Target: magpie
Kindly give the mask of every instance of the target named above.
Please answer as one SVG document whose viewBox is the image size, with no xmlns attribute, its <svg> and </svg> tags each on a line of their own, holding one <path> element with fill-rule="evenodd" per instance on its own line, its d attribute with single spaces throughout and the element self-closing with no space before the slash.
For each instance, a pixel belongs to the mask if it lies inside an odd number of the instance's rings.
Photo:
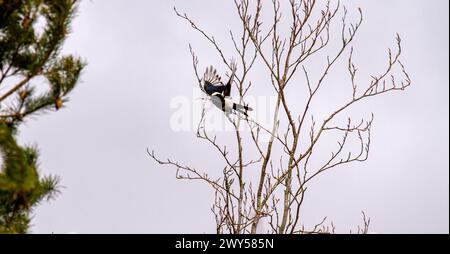
<svg viewBox="0 0 450 254">
<path fill-rule="evenodd" d="M 231 85 L 232 85 L 236 70 L 236 64 L 232 62 L 232 72 L 229 80 L 225 86 L 221 81 L 221 77 L 217 73 L 216 69 L 211 66 L 207 68 L 204 74 L 203 81 L 203 89 L 205 93 L 209 96 L 213 104 L 224 112 L 229 113 L 233 111 L 233 110 L 241 113 L 248 117 L 248 111 L 254 110 L 246 105 L 237 104 L 233 102 L 230 98 L 231 90 Z"/>
</svg>

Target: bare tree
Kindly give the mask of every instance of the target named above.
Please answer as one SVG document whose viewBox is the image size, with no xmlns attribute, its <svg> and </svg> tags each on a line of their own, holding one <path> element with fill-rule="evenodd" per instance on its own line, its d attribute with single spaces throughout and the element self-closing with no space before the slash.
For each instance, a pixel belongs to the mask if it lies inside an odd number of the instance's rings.
<svg viewBox="0 0 450 254">
<path fill-rule="evenodd" d="M 256 233 L 259 225 L 264 223 L 269 233 L 335 233 L 335 225 L 325 226 L 325 219 L 311 229 L 306 229 L 301 220 L 301 208 L 310 182 L 326 171 L 351 163 L 366 161 L 368 157 L 373 116 L 368 120 L 355 121 L 351 118 L 341 125 L 334 123 L 338 115 L 368 98 L 399 90 L 403 90 L 412 83 L 400 59 L 402 51 L 400 38 L 397 34 L 395 51 L 388 50 L 388 65 L 376 75 L 371 75 L 369 84 L 360 84 L 357 78 L 358 70 L 352 59 L 354 50 L 351 45 L 363 21 L 362 10 L 358 10 L 358 20 L 348 21 L 348 10 L 339 2 L 327 2 L 323 5 L 315 0 L 293 0 L 287 1 L 271 0 L 268 10 L 273 18 L 263 21 L 263 1 L 234 0 L 234 6 L 242 25 L 238 36 L 230 30 L 230 37 L 238 57 L 239 67 L 235 82 L 241 103 L 253 86 L 248 74 L 257 63 L 264 65 L 277 99 L 271 125 L 268 129 L 250 118 L 238 116 L 228 116 L 228 120 L 234 127 L 236 141 L 234 149 L 218 143 L 216 135 L 206 132 L 205 109 L 197 130 L 198 138 L 207 142 L 223 158 L 224 164 L 221 177 L 215 178 L 198 169 L 178 163 L 170 159 L 162 160 L 152 151 L 148 150 L 149 155 L 158 163 L 176 167 L 177 179 L 203 180 L 216 192 L 212 210 L 215 216 L 217 233 Z M 347 63 L 350 90 L 349 99 L 341 105 L 337 105 L 329 115 L 319 121 L 312 113 L 312 105 L 321 89 L 325 88 L 328 75 L 341 58 L 348 58 Z M 318 78 L 311 78 L 306 61 L 330 47 L 330 41 L 335 38 L 331 28 L 339 26 L 340 45 L 337 51 L 324 57 L 325 66 Z M 312 164 L 312 156 L 316 151 L 318 142 L 329 133 L 341 133 L 337 148 L 328 158 Z M 221 59 L 231 72 L 232 64 L 214 37 L 202 29 L 186 14 L 182 14 L 175 9 L 176 14 L 211 43 Z M 308 95 L 303 108 L 293 107 L 288 98 L 286 90 L 289 86 L 306 87 Z M 190 46 L 194 71 L 200 87 L 201 83 L 198 67 L 199 60 Z M 250 179 L 245 175 L 249 168 L 257 168 L 260 173 L 258 179 Z M 370 221 L 363 212 L 364 224 L 357 232 L 367 234 Z M 249 149 L 256 149 L 258 156 L 250 160 Z M 270 134 L 269 142 L 260 140 L 263 133 Z M 239 129 L 246 124 L 250 130 L 247 134 Z M 246 134 L 251 141 L 244 144 L 243 139 Z M 359 141 L 357 145 L 349 141 L 352 137 Z M 282 10 L 289 10 L 288 16 L 282 15 Z M 284 7 L 281 2 L 288 4 Z"/>
</svg>

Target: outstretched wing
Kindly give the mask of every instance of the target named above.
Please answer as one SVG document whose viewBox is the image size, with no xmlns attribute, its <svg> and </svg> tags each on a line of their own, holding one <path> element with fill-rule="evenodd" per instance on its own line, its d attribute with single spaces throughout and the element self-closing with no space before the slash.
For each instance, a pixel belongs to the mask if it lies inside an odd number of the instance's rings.
<svg viewBox="0 0 450 254">
<path fill-rule="evenodd" d="M 231 72 L 230 78 L 228 82 L 225 87 L 224 91 L 224 95 L 225 97 L 229 97 L 231 93 L 231 88 L 235 74 L 237 67 L 235 62 L 233 60 L 231 63 L 232 74 Z"/>
<path fill-rule="evenodd" d="M 219 92 L 217 93 L 222 93 L 224 89 L 223 85 L 218 86 L 217 84 L 221 84 L 221 79 L 216 70 L 211 66 L 206 69 L 206 70 L 204 74 L 203 81 L 204 82 L 203 86 L 204 90 L 208 95 L 212 95 L 214 93 Z"/>
</svg>

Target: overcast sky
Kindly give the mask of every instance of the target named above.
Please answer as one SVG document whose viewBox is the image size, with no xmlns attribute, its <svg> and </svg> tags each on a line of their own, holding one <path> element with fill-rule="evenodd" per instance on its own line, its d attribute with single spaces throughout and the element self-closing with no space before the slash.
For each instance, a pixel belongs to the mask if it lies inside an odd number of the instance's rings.
<svg viewBox="0 0 450 254">
<path fill-rule="evenodd" d="M 84 0 L 81 5 L 79 13 L 73 24 L 73 32 L 64 47 L 64 53 L 74 53 L 86 59 L 89 64 L 83 74 L 82 80 L 65 109 L 27 122 L 21 129 L 20 142 L 39 144 L 42 172 L 61 176 L 64 187 L 60 196 L 50 203 L 43 203 L 35 212 L 32 233 L 215 233 L 215 222 L 210 211 L 213 196 L 211 190 L 200 182 L 176 181 L 173 169 L 159 166 L 146 155 L 147 147 L 154 149 L 163 157 L 170 157 L 182 162 L 205 168 L 207 172 L 221 169 L 213 158 L 203 159 L 201 153 L 212 154 L 210 146 L 197 139 L 194 132 L 175 132 L 169 123 L 175 110 L 169 106 L 176 96 L 183 96 L 193 102 L 193 89 L 196 85 L 191 65 L 188 43 L 192 44 L 200 58 L 201 69 L 212 63 L 224 74 L 223 64 L 205 40 L 173 14 L 174 4 L 181 12 L 186 12 L 223 44 L 228 58 L 234 57 L 229 39 L 229 29 L 237 26 L 238 20 L 231 1 L 174 1 L 154 1 Z M 325 174 L 310 186 L 303 213 L 305 225 L 315 225 L 326 215 L 334 222 L 339 232 L 347 232 L 361 224 L 361 209 L 372 218 L 371 231 L 382 233 L 449 233 L 449 67 L 448 0 L 394 0 L 364 1 L 350 0 L 345 2 L 350 13 L 357 13 L 357 6 L 364 10 L 364 22 L 355 42 L 355 60 L 361 67 L 361 75 L 369 76 L 382 70 L 386 63 L 386 49 L 395 45 L 395 33 L 399 32 L 403 40 L 403 60 L 413 80 L 412 86 L 404 92 L 379 97 L 362 104 L 358 111 L 375 113 L 371 153 L 368 162 L 338 168 Z M 260 87 L 254 90 L 255 96 L 264 96 L 271 86 L 262 74 L 254 73 L 251 80 Z M 344 65 L 343 72 L 335 71 L 333 79 L 337 83 L 349 82 Z M 325 93 L 318 108 L 327 107 L 333 94 Z"/>
</svg>

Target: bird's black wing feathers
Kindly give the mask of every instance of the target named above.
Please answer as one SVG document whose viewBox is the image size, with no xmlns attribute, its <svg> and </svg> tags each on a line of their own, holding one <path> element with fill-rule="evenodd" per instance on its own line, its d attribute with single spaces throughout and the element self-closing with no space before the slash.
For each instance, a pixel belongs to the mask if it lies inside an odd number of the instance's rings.
<svg viewBox="0 0 450 254">
<path fill-rule="evenodd" d="M 223 89 L 224 95 L 225 97 L 229 97 L 231 93 L 231 82 L 232 84 L 231 78 L 230 81 L 226 84 L 228 85 L 224 86 L 224 91 Z"/>
<path fill-rule="evenodd" d="M 228 82 L 225 87 L 224 91 L 224 95 L 225 97 L 229 97 L 231 94 L 231 88 L 235 74 L 236 70 L 237 67 L 235 62 L 233 60 L 231 64 L 232 74 L 231 72 L 230 78 Z"/>
<path fill-rule="evenodd" d="M 225 88 L 225 86 L 221 85 L 220 86 L 214 85 L 207 81 L 204 81 L 204 90 L 207 94 L 211 96 L 214 93 L 218 93 L 222 94 L 224 92 Z"/>
<path fill-rule="evenodd" d="M 220 76 L 217 73 L 216 69 L 215 69 L 211 66 L 206 69 L 203 79 L 204 83 L 203 86 L 203 90 L 210 96 L 214 93 L 218 92 L 219 93 L 223 93 L 225 86 L 222 84 Z"/>
<path fill-rule="evenodd" d="M 223 94 L 224 97 L 229 97 L 231 94 L 231 88 L 235 74 L 236 70 L 236 65 L 233 61 L 231 65 L 232 72 L 230 76 L 230 78 L 227 84 L 225 86 L 221 81 L 221 79 L 216 70 L 211 66 L 206 69 L 203 80 L 204 82 L 203 86 L 203 90 L 210 96 L 214 93 L 219 93 Z"/>
</svg>

